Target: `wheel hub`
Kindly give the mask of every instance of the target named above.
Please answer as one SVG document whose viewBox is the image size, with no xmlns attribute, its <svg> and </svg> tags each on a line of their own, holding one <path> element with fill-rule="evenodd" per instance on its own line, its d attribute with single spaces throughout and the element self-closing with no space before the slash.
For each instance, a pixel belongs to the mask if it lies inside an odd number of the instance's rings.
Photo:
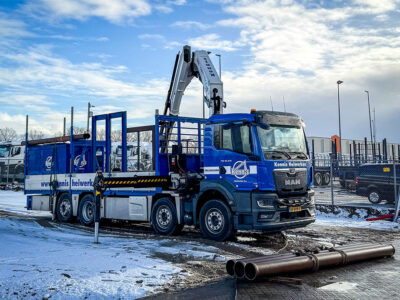
<svg viewBox="0 0 400 300">
<path fill-rule="evenodd" d="M 70 214 L 71 206 L 70 202 L 68 200 L 64 200 L 61 202 L 60 209 L 60 213 L 65 217 L 69 215 Z"/>
<path fill-rule="evenodd" d="M 88 222 L 92 220 L 94 215 L 93 203 L 86 202 L 83 207 L 82 212 L 83 218 Z"/>
<path fill-rule="evenodd" d="M 378 193 L 374 192 L 373 191 L 370 195 L 370 197 L 371 201 L 375 202 L 379 201 L 379 197 Z"/>
<path fill-rule="evenodd" d="M 214 208 L 210 210 L 209 210 L 206 215 L 206 225 L 209 231 L 214 232 L 212 233 L 217 233 L 221 232 L 224 226 L 224 217 L 222 213 L 219 209 Z"/>
<path fill-rule="evenodd" d="M 170 210 L 167 206 L 162 206 L 158 209 L 157 214 L 157 223 L 160 227 L 165 228 L 167 228 L 170 223 L 172 219 L 172 214 Z"/>
</svg>

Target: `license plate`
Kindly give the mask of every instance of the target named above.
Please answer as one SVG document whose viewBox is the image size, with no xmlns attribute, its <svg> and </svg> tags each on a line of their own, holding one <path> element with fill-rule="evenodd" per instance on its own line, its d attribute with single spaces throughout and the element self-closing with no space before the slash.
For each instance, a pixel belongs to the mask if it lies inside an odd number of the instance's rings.
<svg viewBox="0 0 400 300">
<path fill-rule="evenodd" d="M 294 207 L 289 207 L 289 212 L 300 212 L 302 210 L 301 207 L 302 206 L 292 206 Z"/>
</svg>

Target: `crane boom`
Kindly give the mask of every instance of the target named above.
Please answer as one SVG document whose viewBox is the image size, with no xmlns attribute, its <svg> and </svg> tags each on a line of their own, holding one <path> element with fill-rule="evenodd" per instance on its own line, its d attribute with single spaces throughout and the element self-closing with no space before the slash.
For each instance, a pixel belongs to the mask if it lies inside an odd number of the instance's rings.
<svg viewBox="0 0 400 300">
<path fill-rule="evenodd" d="M 183 47 L 183 51 L 178 53 L 176 58 L 173 72 L 164 110 L 164 115 L 167 115 L 169 109 L 169 115 L 175 116 L 179 116 L 181 101 L 184 93 L 187 87 L 190 83 L 193 77 L 197 77 L 203 85 L 204 91 L 204 100 L 209 108 L 210 110 L 210 116 L 217 114 L 221 114 L 226 103 L 223 100 L 223 84 L 209 56 L 207 51 L 201 50 L 192 52 L 191 47 L 187 45 Z"/>
</svg>

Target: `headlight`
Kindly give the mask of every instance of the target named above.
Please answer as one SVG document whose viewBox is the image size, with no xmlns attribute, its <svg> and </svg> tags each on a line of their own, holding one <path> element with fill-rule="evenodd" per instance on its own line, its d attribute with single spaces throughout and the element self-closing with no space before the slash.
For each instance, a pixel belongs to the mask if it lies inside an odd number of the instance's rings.
<svg viewBox="0 0 400 300">
<path fill-rule="evenodd" d="M 274 209 L 274 207 L 270 200 L 264 199 L 259 199 L 261 200 L 257 200 L 257 205 L 262 208 Z"/>
</svg>

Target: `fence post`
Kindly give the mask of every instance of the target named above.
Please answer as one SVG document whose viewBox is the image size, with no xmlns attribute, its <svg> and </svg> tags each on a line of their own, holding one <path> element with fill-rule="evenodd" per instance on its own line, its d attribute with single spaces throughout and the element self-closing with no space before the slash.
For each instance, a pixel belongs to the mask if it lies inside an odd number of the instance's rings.
<svg viewBox="0 0 400 300">
<path fill-rule="evenodd" d="M 10 160 L 8 157 L 7 162 L 7 175 L 6 182 L 6 186 L 8 186 L 9 182 L 9 174 L 10 164 Z"/>
<path fill-rule="evenodd" d="M 393 169 L 394 187 L 394 191 L 395 207 L 395 211 L 394 222 L 397 222 L 398 216 L 399 204 L 399 200 L 400 200 L 398 196 L 397 189 L 397 173 L 395 160 L 393 160 Z"/>
<path fill-rule="evenodd" d="M 333 158 L 331 155 L 330 168 L 331 188 L 331 195 L 332 209 L 334 206 L 334 201 L 333 184 Z"/>
</svg>

